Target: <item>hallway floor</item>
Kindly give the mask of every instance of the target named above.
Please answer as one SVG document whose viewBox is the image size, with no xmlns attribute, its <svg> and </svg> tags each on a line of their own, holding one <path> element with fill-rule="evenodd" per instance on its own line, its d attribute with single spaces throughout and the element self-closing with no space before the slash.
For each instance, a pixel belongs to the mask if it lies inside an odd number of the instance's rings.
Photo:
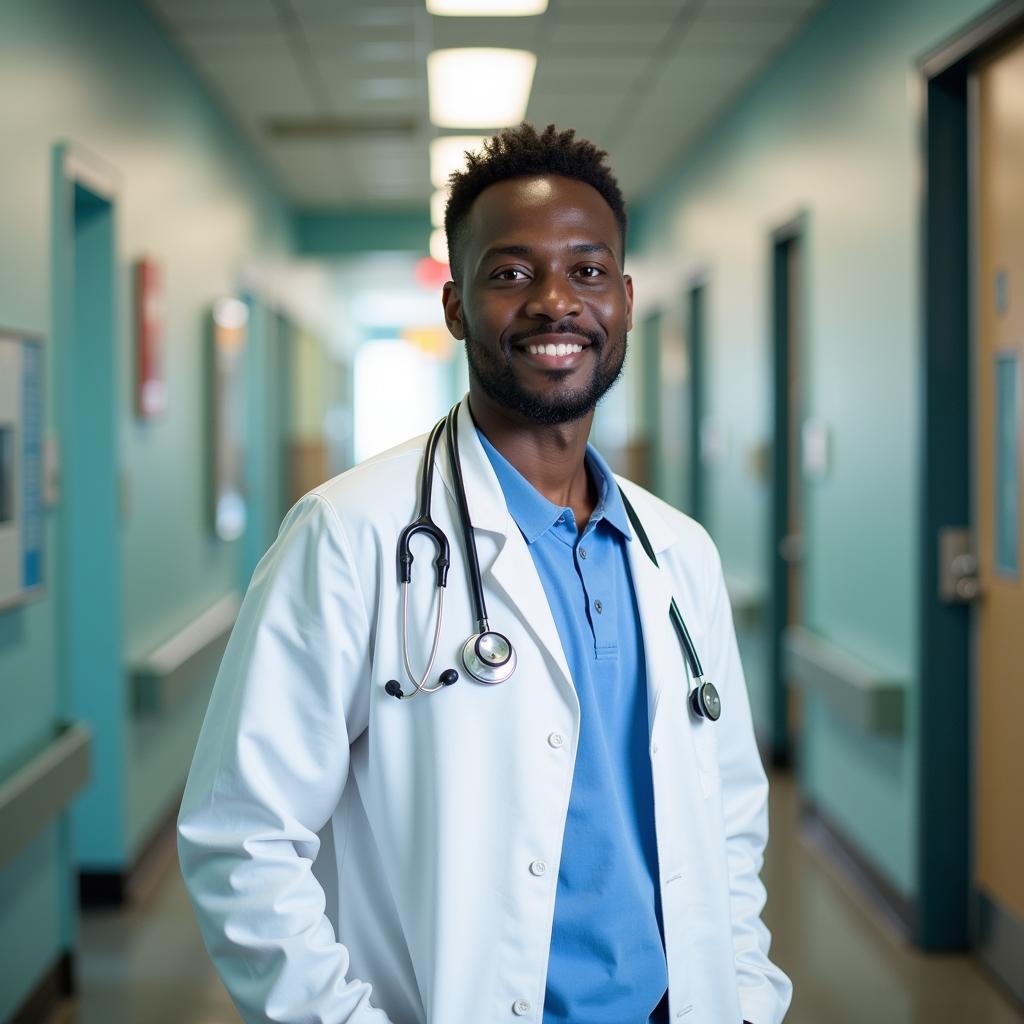
<svg viewBox="0 0 1024 1024">
<path fill-rule="evenodd" d="M 764 877 L 770 894 L 766 918 L 774 936 L 773 956 L 794 979 L 796 995 L 786 1024 L 1023 1024 L 1024 1012 L 1014 1007 L 971 958 L 963 956 L 923 956 L 906 947 L 892 927 L 835 868 L 800 837 L 795 789 L 787 774 L 773 778 L 772 803 L 773 836 Z M 208 961 L 175 863 L 170 859 L 148 894 L 130 909 L 107 913 L 90 913 L 83 918 L 78 1000 L 62 1009 L 49 1024 L 238 1024 L 240 1019 Z"/>
</svg>

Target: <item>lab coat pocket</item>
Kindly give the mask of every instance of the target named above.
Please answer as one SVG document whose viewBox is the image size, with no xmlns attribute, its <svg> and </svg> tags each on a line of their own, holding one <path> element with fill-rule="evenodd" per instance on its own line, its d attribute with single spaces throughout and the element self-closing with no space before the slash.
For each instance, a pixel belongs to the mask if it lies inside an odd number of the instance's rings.
<svg viewBox="0 0 1024 1024">
<path fill-rule="evenodd" d="M 720 777 L 716 739 L 714 735 L 716 724 L 704 719 L 691 722 L 701 790 L 704 797 L 709 798 L 720 789 Z"/>
</svg>

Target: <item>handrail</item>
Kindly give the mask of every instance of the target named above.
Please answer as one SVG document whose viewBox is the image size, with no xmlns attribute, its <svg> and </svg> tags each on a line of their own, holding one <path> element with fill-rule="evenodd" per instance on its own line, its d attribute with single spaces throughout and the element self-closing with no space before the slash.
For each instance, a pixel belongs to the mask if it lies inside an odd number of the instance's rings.
<svg viewBox="0 0 1024 1024">
<path fill-rule="evenodd" d="M 175 704 L 192 685 L 215 670 L 225 647 L 240 606 L 239 595 L 232 593 L 222 598 L 204 611 L 172 636 L 130 666 L 135 711 L 142 714 L 159 712 Z"/>
<path fill-rule="evenodd" d="M 92 731 L 84 722 L 76 722 L 62 726 L 55 738 L 25 764 L 0 782 L 0 869 L 12 860 L 40 834 L 47 825 L 67 808 L 77 794 L 89 781 L 91 773 Z"/>
</svg>

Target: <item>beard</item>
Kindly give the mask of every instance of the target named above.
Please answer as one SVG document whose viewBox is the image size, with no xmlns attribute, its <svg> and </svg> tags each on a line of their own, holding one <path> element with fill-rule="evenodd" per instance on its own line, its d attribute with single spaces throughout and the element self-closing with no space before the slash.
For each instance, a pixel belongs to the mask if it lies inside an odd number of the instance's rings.
<svg viewBox="0 0 1024 1024">
<path fill-rule="evenodd" d="M 587 331 L 560 331 L 549 328 L 532 333 L 584 334 L 590 342 L 594 354 L 593 369 L 589 380 L 581 387 L 558 389 L 551 395 L 539 395 L 523 387 L 512 368 L 511 342 L 494 350 L 476 342 L 468 324 L 464 322 L 466 355 L 470 375 L 490 399 L 505 409 L 538 424 L 557 425 L 580 419 L 592 412 L 600 400 L 622 375 L 627 349 L 627 334 L 622 334 L 621 355 L 617 358 L 612 354 L 610 363 L 606 358 L 608 339 Z M 570 377 L 574 370 L 548 370 L 549 377 L 557 381 Z M 517 335 L 515 341 L 524 341 L 528 335 Z"/>
</svg>

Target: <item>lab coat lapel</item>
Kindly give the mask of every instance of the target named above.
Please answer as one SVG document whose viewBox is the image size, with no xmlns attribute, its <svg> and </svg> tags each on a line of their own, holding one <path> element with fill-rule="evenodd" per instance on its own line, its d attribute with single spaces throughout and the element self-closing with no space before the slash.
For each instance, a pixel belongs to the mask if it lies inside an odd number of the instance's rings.
<svg viewBox="0 0 1024 1024">
<path fill-rule="evenodd" d="M 501 487 L 480 441 L 465 399 L 459 409 L 458 424 L 459 452 L 471 521 L 476 539 L 485 594 L 490 582 L 502 590 L 509 606 L 517 611 L 520 622 L 546 656 L 553 676 L 573 706 L 578 706 L 569 668 L 542 584 L 525 541 L 507 509 Z M 453 479 L 446 450 L 440 464 L 442 477 L 455 503 Z M 462 544 L 461 531 L 454 511 L 457 533 L 452 539 L 453 544 Z M 488 564 L 487 552 L 493 549 L 488 539 L 497 545 L 496 552 Z M 491 620 L 492 628 L 502 631 L 502 622 Z"/>
<path fill-rule="evenodd" d="M 635 532 L 629 546 L 629 557 L 642 626 L 647 675 L 648 713 L 649 729 L 652 734 L 661 693 L 677 678 L 684 678 L 686 670 L 679 642 L 672 627 L 669 612 L 673 591 L 671 579 L 660 558 L 661 567 L 655 566 L 644 550 Z M 675 537 L 646 494 L 627 481 L 620 480 L 657 554 L 666 550 L 675 541 Z"/>
</svg>

